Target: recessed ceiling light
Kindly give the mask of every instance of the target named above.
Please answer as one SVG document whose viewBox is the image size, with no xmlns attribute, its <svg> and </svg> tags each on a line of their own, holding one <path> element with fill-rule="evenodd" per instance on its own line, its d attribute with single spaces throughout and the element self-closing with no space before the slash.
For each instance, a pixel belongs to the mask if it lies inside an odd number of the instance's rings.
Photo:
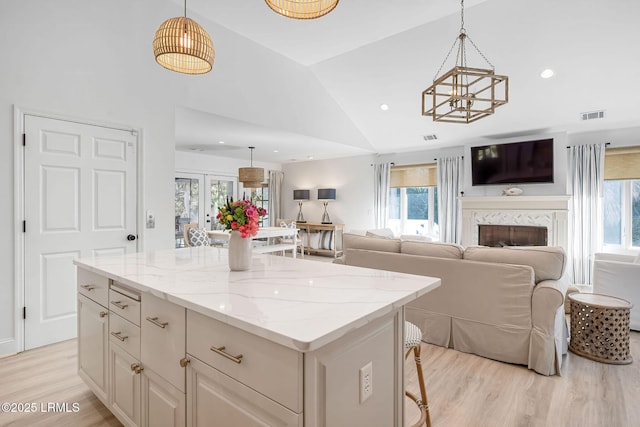
<svg viewBox="0 0 640 427">
<path fill-rule="evenodd" d="M 224 144 L 226 142 L 222 141 L 217 142 L 220 144 Z"/>
<path fill-rule="evenodd" d="M 278 153 L 280 151 L 276 150 L 273 150 L 274 153 Z"/>
<path fill-rule="evenodd" d="M 380 109 L 384 111 L 390 110 L 389 109 L 389 105 L 384 103 L 380 105 Z"/>
<path fill-rule="evenodd" d="M 542 71 L 540 75 L 542 78 L 547 79 L 553 76 L 554 75 L 554 71 L 551 69 L 546 69 Z"/>
<path fill-rule="evenodd" d="M 310 160 L 314 159 L 313 158 L 313 156 L 308 156 L 307 158 Z"/>
</svg>

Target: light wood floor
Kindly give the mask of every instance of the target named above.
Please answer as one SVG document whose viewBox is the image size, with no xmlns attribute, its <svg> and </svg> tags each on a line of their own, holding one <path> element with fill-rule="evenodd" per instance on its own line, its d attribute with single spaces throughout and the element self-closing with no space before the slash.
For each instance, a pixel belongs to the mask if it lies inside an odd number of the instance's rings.
<svg viewBox="0 0 640 427">
<path fill-rule="evenodd" d="M 563 427 L 640 427 L 640 333 L 632 332 L 632 354 L 637 360 L 629 365 L 611 365 L 595 362 L 571 353 L 565 357 L 562 376 L 545 377 L 520 366 L 507 364 L 423 343 L 422 356 L 433 427 L 523 427 L 528 426 Z M 69 403 L 69 408 L 74 403 L 79 403 L 79 413 L 0 413 L 0 426 L 71 426 L 75 427 L 96 426 L 121 426 L 118 422 L 76 375 L 77 351 L 76 340 L 70 340 L 0 359 L 0 402 Z M 418 391 L 414 366 L 410 358 L 407 364 L 407 388 Z M 418 415 L 407 398 L 407 421 Z"/>
</svg>

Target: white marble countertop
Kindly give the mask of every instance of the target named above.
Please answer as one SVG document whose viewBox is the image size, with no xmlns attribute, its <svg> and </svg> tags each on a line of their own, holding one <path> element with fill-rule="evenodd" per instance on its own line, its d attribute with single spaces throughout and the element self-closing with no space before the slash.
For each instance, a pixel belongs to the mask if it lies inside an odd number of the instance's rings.
<svg viewBox="0 0 640 427">
<path fill-rule="evenodd" d="M 303 352 L 317 349 L 355 329 L 400 307 L 440 285 L 440 279 L 428 277 L 270 255 L 254 255 L 252 269 L 245 272 L 229 272 L 226 249 L 207 247 L 189 248 L 80 259 L 73 262 L 78 266 L 103 275 L 144 292 L 148 292 L 154 295 L 288 347 Z"/>
</svg>

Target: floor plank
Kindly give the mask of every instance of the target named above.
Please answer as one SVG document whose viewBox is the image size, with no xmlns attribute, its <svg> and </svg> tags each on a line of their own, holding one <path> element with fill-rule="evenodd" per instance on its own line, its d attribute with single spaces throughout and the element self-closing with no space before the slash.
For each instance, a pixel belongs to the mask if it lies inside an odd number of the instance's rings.
<svg viewBox="0 0 640 427">
<path fill-rule="evenodd" d="M 522 366 L 507 364 L 423 343 L 422 358 L 433 427 L 630 427 L 640 425 L 640 332 L 631 332 L 631 351 L 636 361 L 629 365 L 612 365 L 595 362 L 572 353 L 565 356 L 562 376 L 542 376 Z M 71 426 L 75 427 L 96 426 L 121 426 L 117 420 L 92 393 L 77 375 L 77 340 L 70 340 L 0 359 L 0 402 L 45 404 L 49 402 L 79 404 L 79 412 L 59 413 L 48 412 L 24 413 L 0 413 L 0 426 L 25 427 Z M 408 389 L 417 390 L 415 367 L 410 358 L 406 365 Z M 418 416 L 417 409 L 405 398 L 408 424 Z"/>
<path fill-rule="evenodd" d="M 613 365 L 596 362 L 569 352 L 565 357 L 561 376 L 546 377 L 519 365 L 512 365 L 423 343 L 422 348 L 422 360 L 433 427 L 614 427 L 633 427 L 640 425 L 640 332 L 631 332 L 631 352 L 635 361 L 628 365 Z M 410 359 L 406 362 L 407 388 L 418 391 L 415 367 Z M 407 398 L 406 403 L 407 421 L 416 420 L 419 415 Z"/>
</svg>

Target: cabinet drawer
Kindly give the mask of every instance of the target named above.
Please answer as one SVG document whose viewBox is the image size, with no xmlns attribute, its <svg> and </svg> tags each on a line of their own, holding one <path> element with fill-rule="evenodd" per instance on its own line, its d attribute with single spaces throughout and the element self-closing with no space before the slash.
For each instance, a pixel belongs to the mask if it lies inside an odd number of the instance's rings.
<svg viewBox="0 0 640 427">
<path fill-rule="evenodd" d="M 140 326 L 140 294 L 123 286 L 116 282 L 113 282 L 109 291 L 109 304 L 108 308 L 113 312 L 133 323 L 136 325 Z"/>
<path fill-rule="evenodd" d="M 110 342 L 118 345 L 121 347 L 131 355 L 137 359 L 140 359 L 140 328 L 128 321 L 112 312 L 109 323 L 109 334 Z"/>
<path fill-rule="evenodd" d="M 195 427 L 223 426 L 244 427 L 266 427 L 270 426 L 289 427 L 303 427 L 303 414 L 294 412 L 279 404 L 193 357 L 188 372 L 187 425 Z"/>
<path fill-rule="evenodd" d="M 187 352 L 213 367 L 257 391 L 278 402 L 296 413 L 302 412 L 302 385 L 303 357 L 301 353 L 187 309 Z"/>
<path fill-rule="evenodd" d="M 108 289 L 109 279 L 106 277 L 78 267 L 77 272 L 77 276 L 78 292 L 83 295 L 105 307 L 108 307 Z"/>
<path fill-rule="evenodd" d="M 180 360 L 186 356 L 186 322 L 185 308 L 156 297 L 146 292 L 142 297 L 141 306 L 141 360 L 143 365 L 162 375 L 167 380 L 182 392 L 185 392 L 185 370 L 180 364 Z"/>
</svg>

